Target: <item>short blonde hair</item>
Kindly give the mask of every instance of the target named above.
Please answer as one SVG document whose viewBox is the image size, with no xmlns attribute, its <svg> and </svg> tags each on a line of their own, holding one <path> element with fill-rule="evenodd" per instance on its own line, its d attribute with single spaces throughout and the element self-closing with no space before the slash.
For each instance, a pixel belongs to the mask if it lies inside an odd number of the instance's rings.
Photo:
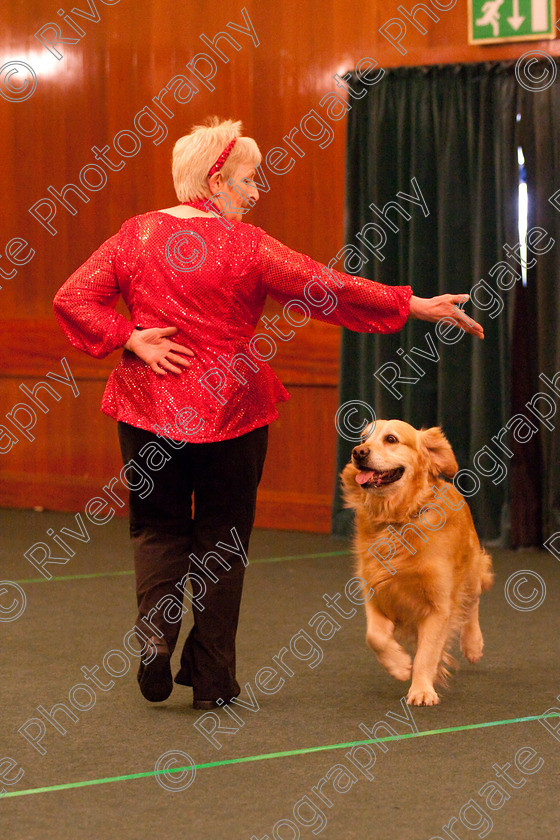
<svg viewBox="0 0 560 840">
<path fill-rule="evenodd" d="M 221 170 L 222 176 L 226 181 L 234 176 L 240 165 L 247 164 L 257 167 L 263 159 L 257 144 L 252 138 L 241 136 L 242 121 L 221 120 L 217 117 L 211 117 L 202 125 L 194 126 L 190 133 L 180 138 L 174 145 L 172 157 L 172 171 L 175 190 L 179 201 L 191 201 L 212 196 L 208 186 L 208 173 L 228 144 L 236 137 L 237 141 Z"/>
</svg>

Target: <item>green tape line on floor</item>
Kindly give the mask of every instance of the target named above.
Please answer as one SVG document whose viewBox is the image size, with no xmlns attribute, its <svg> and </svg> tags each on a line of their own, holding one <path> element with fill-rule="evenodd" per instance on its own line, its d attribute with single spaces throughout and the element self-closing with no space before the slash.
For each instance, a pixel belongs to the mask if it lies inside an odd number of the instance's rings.
<svg viewBox="0 0 560 840">
<path fill-rule="evenodd" d="M 311 747 L 287 751 L 270 753 L 193 765 L 197 770 L 234 765 L 244 763 L 310 754 L 318 752 L 351 748 L 356 746 L 386 742 L 486 728 L 497 726 L 530 722 L 538 720 L 543 717 L 559 717 L 559 713 L 553 713 L 546 715 L 534 715 L 521 718 L 492 721 L 418 732 L 382 738 Z M 193 767 L 179 767 L 158 771 L 147 771 L 138 773 L 92 780 L 81 781 L 25 790 L 9 792 L 3 795 L 0 799 L 5 799 L 34 794 L 73 789 L 83 787 L 150 777 L 154 777 L 158 773 L 167 773 L 182 772 Z"/>
<path fill-rule="evenodd" d="M 44 577 L 31 579 L 22 579 L 13 582 L 20 584 L 39 583 L 48 583 L 56 581 L 62 581 L 99 578 L 110 576 L 115 576 L 130 575 L 134 574 L 134 570 L 123 570 L 84 574 L 79 574 L 63 576 L 54 576 L 48 580 Z M 289 555 L 280 557 L 264 558 L 255 559 L 250 561 L 248 565 L 277 562 L 282 562 L 292 560 L 309 559 L 325 557 L 350 555 L 352 552 L 348 550 L 298 555 Z"/>
</svg>

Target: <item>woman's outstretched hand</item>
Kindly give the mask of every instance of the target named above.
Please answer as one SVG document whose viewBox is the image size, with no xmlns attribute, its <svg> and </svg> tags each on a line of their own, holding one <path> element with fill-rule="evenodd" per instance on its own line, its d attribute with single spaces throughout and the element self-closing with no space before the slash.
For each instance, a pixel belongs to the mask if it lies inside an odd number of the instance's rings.
<svg viewBox="0 0 560 840">
<path fill-rule="evenodd" d="M 151 328 L 139 330 L 134 329 L 124 348 L 132 352 L 149 365 L 154 372 L 159 375 L 166 375 L 166 372 L 180 373 L 181 369 L 175 366 L 180 365 L 185 368 L 190 367 L 190 362 L 181 355 L 195 356 L 191 350 L 170 340 L 168 336 L 174 335 L 177 331 L 177 327 L 168 327 L 164 328 Z"/>
<path fill-rule="evenodd" d="M 437 322 L 443 319 L 454 322 L 466 332 L 484 340 L 484 331 L 482 326 L 464 313 L 460 307 L 469 299 L 470 295 L 466 294 L 453 295 L 449 293 L 431 298 L 421 298 L 413 295 L 410 299 L 410 317 L 431 322 Z"/>
</svg>

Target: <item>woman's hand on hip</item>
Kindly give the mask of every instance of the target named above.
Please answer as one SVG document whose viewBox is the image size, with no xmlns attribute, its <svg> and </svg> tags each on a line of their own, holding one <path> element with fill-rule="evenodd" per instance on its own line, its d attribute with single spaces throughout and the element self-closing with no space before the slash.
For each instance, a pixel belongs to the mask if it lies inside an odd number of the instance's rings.
<svg viewBox="0 0 560 840">
<path fill-rule="evenodd" d="M 132 352 L 149 365 L 152 370 L 159 375 L 166 375 L 166 371 L 180 374 L 181 370 L 176 364 L 188 369 L 191 363 L 182 356 L 195 356 L 191 350 L 170 340 L 168 336 L 174 335 L 177 331 L 176 327 L 135 329 L 125 345 L 125 349 Z"/>
<path fill-rule="evenodd" d="M 461 306 L 469 300 L 469 294 L 446 294 L 430 298 L 421 298 L 413 295 L 410 299 L 410 317 L 431 322 L 437 322 L 443 319 L 447 322 L 453 322 L 466 332 L 479 338 L 484 339 L 484 331 L 482 325 L 475 321 L 464 313 Z"/>
</svg>

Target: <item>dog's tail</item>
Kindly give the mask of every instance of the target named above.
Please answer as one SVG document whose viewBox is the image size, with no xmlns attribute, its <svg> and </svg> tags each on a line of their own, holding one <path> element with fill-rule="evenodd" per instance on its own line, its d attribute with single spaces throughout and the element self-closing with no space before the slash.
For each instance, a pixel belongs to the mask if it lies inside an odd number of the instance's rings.
<svg viewBox="0 0 560 840">
<path fill-rule="evenodd" d="M 454 670 L 455 671 L 458 665 L 457 660 L 450 652 L 447 646 L 443 652 L 438 667 L 438 671 L 435 679 L 435 683 L 445 688 L 448 684 Z"/>
<path fill-rule="evenodd" d="M 490 555 L 485 550 L 481 548 L 480 565 L 480 579 L 481 591 L 485 591 L 491 588 L 494 580 L 494 573 L 492 567 L 492 560 Z"/>
</svg>

